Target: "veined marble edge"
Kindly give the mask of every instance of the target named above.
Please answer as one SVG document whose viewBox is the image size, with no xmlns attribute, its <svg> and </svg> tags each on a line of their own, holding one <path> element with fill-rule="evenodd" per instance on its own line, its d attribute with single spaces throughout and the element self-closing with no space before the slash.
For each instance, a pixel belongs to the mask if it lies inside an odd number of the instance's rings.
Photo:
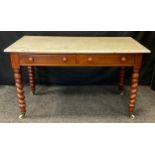
<svg viewBox="0 0 155 155">
<path fill-rule="evenodd" d="M 106 51 L 108 52 L 103 52 L 95 51 L 97 52 L 85 51 L 74 51 L 72 50 L 71 52 L 67 51 L 69 52 L 59 51 L 45 51 L 47 50 L 43 51 L 37 51 L 39 50 L 35 51 L 30 51 L 28 52 L 24 51 L 14 50 L 13 52 L 11 51 L 4 51 L 7 53 L 14 53 L 29 54 L 144 54 L 151 53 L 151 51 L 147 50 L 149 51 L 133 51 L 127 52 L 129 51 L 123 52 L 117 52 L 119 51 L 110 52 Z"/>
<path fill-rule="evenodd" d="M 135 41 L 138 43 L 136 44 L 138 44 L 147 50 L 146 54 L 147 53 L 151 53 L 151 50 L 150 50 L 143 45 L 138 41 L 131 37 L 129 38 L 131 38 Z"/>
<path fill-rule="evenodd" d="M 24 35 L 23 37 L 22 37 L 18 39 L 14 42 L 4 49 L 4 52 L 8 52 L 8 53 L 12 51 L 8 51 L 6 50 L 10 48 L 9 47 L 16 43 L 18 41 L 25 37 Z"/>
<path fill-rule="evenodd" d="M 50 37 L 48 38 L 53 37 L 71 37 L 69 38 L 74 37 L 78 37 L 76 36 L 30 36 L 26 35 L 22 37 L 17 40 L 6 48 L 5 47 L 4 52 L 9 53 L 33 53 L 31 52 L 38 53 L 44 53 L 51 54 L 53 52 L 55 54 L 64 54 L 64 52 L 63 51 L 55 52 L 51 50 L 49 51 L 46 50 L 43 52 L 37 50 L 35 51 L 36 50 L 33 51 L 29 50 L 29 52 L 24 51 L 20 50 L 16 50 L 16 49 L 13 51 L 8 48 L 17 42 L 17 41 L 21 40 L 26 37 Z M 119 54 L 128 53 L 126 54 L 133 53 L 137 54 L 140 53 L 150 53 L 152 52 L 136 40 L 134 38 L 130 37 L 101 37 L 103 38 L 129 38 L 141 46 L 145 49 L 146 49 L 146 51 L 142 50 L 144 51 L 128 52 L 96 52 L 98 51 L 94 52 L 96 54 L 105 54 L 103 53 L 107 54 L 108 53 L 113 54 L 117 53 L 115 54 Z M 87 51 L 83 52 L 79 52 L 73 51 L 71 52 L 67 52 L 67 54 L 76 54 L 81 53 L 86 54 L 84 53 L 88 54 L 90 52 L 90 54 L 93 54 L 93 52 Z M 83 38 L 85 37 L 77 36 Z M 92 37 L 87 37 L 90 38 Z M 100 38 L 100 37 L 96 37 L 99 38 Z"/>
</svg>

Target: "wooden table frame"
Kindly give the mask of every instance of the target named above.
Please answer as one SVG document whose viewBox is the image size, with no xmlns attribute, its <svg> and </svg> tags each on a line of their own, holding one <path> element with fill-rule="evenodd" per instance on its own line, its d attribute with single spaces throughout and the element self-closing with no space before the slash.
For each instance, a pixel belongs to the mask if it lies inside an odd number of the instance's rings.
<svg viewBox="0 0 155 155">
<path fill-rule="evenodd" d="M 120 69 L 120 73 L 119 84 L 118 85 L 120 90 L 123 91 L 124 87 L 125 67 L 133 67 L 133 72 L 131 78 L 131 84 L 130 97 L 128 107 L 129 116 L 133 119 L 135 117 L 133 113 L 134 113 L 135 104 L 136 100 L 138 86 L 139 74 L 141 66 L 142 60 L 142 53 L 138 54 L 137 53 L 125 54 L 92 54 L 94 53 L 88 54 L 67 54 L 69 53 L 63 54 L 65 53 L 59 54 L 50 54 L 30 53 L 18 53 L 14 52 L 10 53 L 11 62 L 14 74 L 16 88 L 17 92 L 17 96 L 19 108 L 21 113 L 19 117 L 19 118 L 23 118 L 25 116 L 26 110 L 26 105 L 23 87 L 21 68 L 23 66 L 28 66 L 28 70 L 30 85 L 33 95 L 35 92 L 35 78 L 34 73 L 33 66 L 63 66 L 67 67 L 72 66 L 85 66 L 89 67 L 93 66 L 104 67 L 113 67 L 111 66 L 117 67 L 115 66 L 122 68 Z"/>
</svg>

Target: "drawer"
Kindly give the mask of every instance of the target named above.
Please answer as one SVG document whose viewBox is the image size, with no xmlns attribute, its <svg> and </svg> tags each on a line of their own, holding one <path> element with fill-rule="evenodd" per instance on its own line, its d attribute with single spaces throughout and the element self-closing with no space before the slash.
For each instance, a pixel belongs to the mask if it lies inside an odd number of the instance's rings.
<svg viewBox="0 0 155 155">
<path fill-rule="evenodd" d="M 99 55 L 94 55 L 88 54 L 90 55 L 80 55 L 78 60 L 81 65 L 98 66 L 121 66 L 125 65 L 128 66 L 132 66 L 134 63 L 134 55 L 126 54 L 107 54 L 103 55 L 97 54 Z"/>
<path fill-rule="evenodd" d="M 60 66 L 71 65 L 76 63 L 76 56 L 74 55 L 40 55 L 36 54 L 38 55 L 28 54 L 24 54 L 20 55 L 20 64 L 25 65 L 30 65 L 34 66 L 32 65 L 41 66 L 51 66 L 49 65 L 56 66 Z"/>
</svg>

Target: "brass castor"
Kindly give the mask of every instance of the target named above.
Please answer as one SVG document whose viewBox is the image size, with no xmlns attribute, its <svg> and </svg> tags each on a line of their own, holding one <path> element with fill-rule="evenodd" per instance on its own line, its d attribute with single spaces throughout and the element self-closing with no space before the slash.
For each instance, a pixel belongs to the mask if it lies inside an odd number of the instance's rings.
<svg viewBox="0 0 155 155">
<path fill-rule="evenodd" d="M 125 95 L 125 91 L 124 90 L 120 92 L 120 95 L 123 96 Z"/>
<path fill-rule="evenodd" d="M 130 119 L 134 120 L 135 119 L 135 115 L 134 114 L 130 114 L 129 117 Z"/>
<path fill-rule="evenodd" d="M 25 117 L 25 112 L 22 112 L 19 116 L 18 118 L 20 119 L 24 119 Z"/>
</svg>

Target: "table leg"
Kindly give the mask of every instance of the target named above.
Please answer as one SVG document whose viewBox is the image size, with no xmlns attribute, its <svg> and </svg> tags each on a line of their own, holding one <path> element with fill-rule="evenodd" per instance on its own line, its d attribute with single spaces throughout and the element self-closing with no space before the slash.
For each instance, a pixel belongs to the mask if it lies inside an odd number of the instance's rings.
<svg viewBox="0 0 155 155">
<path fill-rule="evenodd" d="M 121 67 L 120 70 L 119 81 L 118 86 L 120 91 L 121 91 L 120 95 L 124 95 L 124 90 L 125 76 L 125 67 Z"/>
<path fill-rule="evenodd" d="M 35 94 L 35 81 L 34 68 L 32 66 L 28 66 L 28 73 L 30 86 L 32 93 L 33 94 Z"/>
<path fill-rule="evenodd" d="M 139 75 L 139 69 L 137 68 L 133 68 L 132 78 L 131 82 L 131 86 L 130 97 L 128 110 L 130 118 L 133 119 L 135 118 L 134 114 L 133 114 L 135 106 L 136 99 L 138 87 Z"/>
<path fill-rule="evenodd" d="M 26 106 L 24 93 L 22 79 L 21 70 L 19 69 L 13 69 L 15 81 L 17 95 L 17 99 L 18 101 L 19 107 L 21 114 L 19 116 L 20 119 L 24 118 L 26 111 Z"/>
</svg>

